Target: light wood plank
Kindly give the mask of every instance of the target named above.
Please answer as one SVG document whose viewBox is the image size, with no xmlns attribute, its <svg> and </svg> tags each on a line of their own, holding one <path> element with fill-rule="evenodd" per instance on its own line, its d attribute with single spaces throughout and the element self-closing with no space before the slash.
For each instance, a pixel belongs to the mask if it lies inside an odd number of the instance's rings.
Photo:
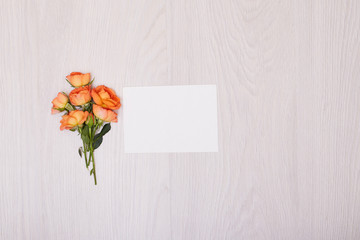
<svg viewBox="0 0 360 240">
<path fill-rule="evenodd" d="M 0 99 L 1 105 L 0 124 L 0 239 L 360 239 L 360 88 L 359 51 L 360 41 L 360 2 L 355 0 L 286 1 L 200 0 L 166 1 L 162 0 L 54 1 L 18 1 L 2 0 L 0 4 Z M 123 154 L 122 110 L 119 111 L 120 120 L 105 138 L 102 146 L 95 152 L 99 185 L 94 188 L 93 181 L 76 152 L 81 140 L 71 132 L 59 132 L 59 117 L 50 115 L 51 100 L 59 90 L 70 90 L 63 77 L 73 70 L 93 73 L 97 83 L 113 87 L 121 96 L 123 86 L 136 86 L 195 84 L 218 84 L 219 153 Z"/>
</svg>

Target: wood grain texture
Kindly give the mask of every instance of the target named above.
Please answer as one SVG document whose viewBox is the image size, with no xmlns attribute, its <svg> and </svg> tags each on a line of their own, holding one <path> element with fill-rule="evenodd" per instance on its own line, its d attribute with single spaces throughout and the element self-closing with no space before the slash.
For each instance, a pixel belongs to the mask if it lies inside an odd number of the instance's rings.
<svg viewBox="0 0 360 240">
<path fill-rule="evenodd" d="M 271 0 L 248 1 L 244 0 L 165 0 L 49 1 L 1 0 L 0 5 L 0 99 L 1 103 L 0 126 L 0 239 L 360 239 L 360 2 L 356 0 L 321 0 L 317 1 Z M 50 115 L 51 100 L 61 90 L 70 90 L 63 77 L 71 71 L 91 72 L 96 79 L 96 83 L 111 86 L 121 95 L 123 86 L 136 86 L 195 84 L 217 84 L 218 91 L 219 153 L 123 154 L 122 110 L 119 111 L 120 120 L 105 138 L 102 146 L 95 153 L 99 186 L 95 186 L 76 151 L 81 141 L 72 133 L 59 131 L 59 117 Z"/>
</svg>

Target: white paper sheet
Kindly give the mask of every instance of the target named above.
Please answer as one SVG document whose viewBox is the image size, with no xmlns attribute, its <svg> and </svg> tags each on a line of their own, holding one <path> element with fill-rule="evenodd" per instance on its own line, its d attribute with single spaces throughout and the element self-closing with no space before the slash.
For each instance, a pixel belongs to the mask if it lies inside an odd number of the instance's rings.
<svg viewBox="0 0 360 240">
<path fill-rule="evenodd" d="M 217 98 L 216 85 L 185 85 L 183 86 L 164 86 L 142 87 L 128 87 L 123 89 L 124 138 L 125 150 L 126 153 L 144 153 L 167 152 L 218 152 L 217 105 Z"/>
</svg>

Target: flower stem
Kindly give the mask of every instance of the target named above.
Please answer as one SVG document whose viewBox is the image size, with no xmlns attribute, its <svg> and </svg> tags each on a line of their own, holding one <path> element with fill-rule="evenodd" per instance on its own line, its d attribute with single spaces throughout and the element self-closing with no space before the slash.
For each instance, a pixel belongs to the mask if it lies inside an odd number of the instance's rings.
<svg viewBox="0 0 360 240">
<path fill-rule="evenodd" d="M 93 126 L 92 128 L 89 128 L 89 133 L 91 141 L 90 142 L 90 154 L 89 165 L 90 163 L 90 158 L 92 161 L 93 166 L 92 173 L 94 176 L 95 185 L 97 185 L 96 173 L 95 164 L 94 154 L 93 143 L 95 135 L 96 129 L 97 126 Z"/>
<path fill-rule="evenodd" d="M 95 166 L 94 151 L 91 147 L 90 153 L 93 165 L 93 173 L 94 177 L 95 185 L 97 185 L 96 173 Z"/>
<path fill-rule="evenodd" d="M 83 142 L 83 148 L 84 148 L 83 152 L 85 157 L 85 162 L 87 170 L 88 168 L 88 164 L 89 166 L 87 159 L 87 151 L 84 141 Z"/>
</svg>

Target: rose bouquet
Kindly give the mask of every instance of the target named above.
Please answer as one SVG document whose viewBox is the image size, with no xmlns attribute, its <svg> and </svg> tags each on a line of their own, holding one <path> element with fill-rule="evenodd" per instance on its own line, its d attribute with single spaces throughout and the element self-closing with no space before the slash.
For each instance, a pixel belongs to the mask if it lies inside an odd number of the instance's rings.
<svg viewBox="0 0 360 240">
<path fill-rule="evenodd" d="M 121 106 L 120 99 L 112 89 L 102 85 L 92 88 L 93 79 L 92 81 L 90 73 L 83 74 L 79 72 L 72 72 L 70 75 L 66 76 L 66 81 L 74 88 L 68 95 L 63 92 L 59 92 L 57 96 L 52 102 L 53 106 L 51 110 L 52 114 L 61 112 L 65 112 L 60 122 L 61 123 L 60 130 L 69 130 L 75 132 L 77 131 L 81 137 L 83 144 L 78 150 L 80 157 L 84 156 L 87 170 L 92 162 L 92 168 L 89 174 L 94 176 L 95 186 L 97 183 L 95 165 L 94 151 L 100 146 L 103 140 L 103 136 L 111 130 L 110 122 L 117 122 L 117 114 L 113 110 L 119 109 Z"/>
</svg>

